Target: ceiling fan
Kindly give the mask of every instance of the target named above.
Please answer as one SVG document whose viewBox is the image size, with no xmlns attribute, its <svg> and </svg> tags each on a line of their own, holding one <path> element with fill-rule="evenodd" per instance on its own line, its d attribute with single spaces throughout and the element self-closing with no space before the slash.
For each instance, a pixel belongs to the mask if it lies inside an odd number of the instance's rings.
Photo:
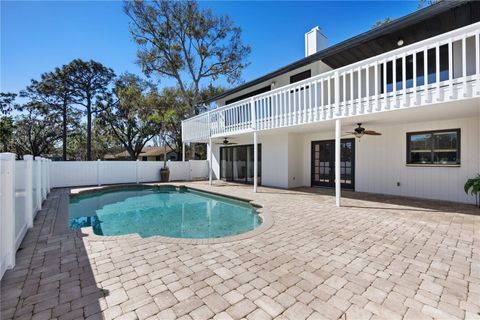
<svg viewBox="0 0 480 320">
<path fill-rule="evenodd" d="M 221 145 L 233 145 L 238 144 L 233 142 L 229 142 L 229 140 L 225 137 L 223 141 L 219 143 L 215 143 Z"/>
<path fill-rule="evenodd" d="M 361 127 L 362 123 L 357 123 L 358 127 L 354 129 L 354 132 L 346 132 L 347 134 L 351 134 L 355 135 L 356 138 L 360 138 L 364 135 L 372 135 L 376 136 L 381 135 L 381 133 L 371 130 L 365 130 L 362 126 Z"/>
</svg>

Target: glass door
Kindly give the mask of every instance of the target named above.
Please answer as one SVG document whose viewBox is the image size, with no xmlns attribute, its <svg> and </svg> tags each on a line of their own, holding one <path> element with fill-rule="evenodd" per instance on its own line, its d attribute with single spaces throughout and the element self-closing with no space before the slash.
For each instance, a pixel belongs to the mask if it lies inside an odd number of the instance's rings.
<svg viewBox="0 0 480 320">
<path fill-rule="evenodd" d="M 312 141 L 312 158 L 311 185 L 314 186 L 335 187 L 335 140 L 325 140 L 323 141 Z M 354 149 L 355 143 L 354 139 L 342 139 L 341 144 L 341 155 L 340 170 L 341 184 L 343 188 L 354 189 Z"/>
<path fill-rule="evenodd" d="M 241 146 L 237 146 L 221 147 L 220 152 L 221 155 L 220 166 L 221 179 L 228 181 L 247 183 L 253 183 L 254 171 L 254 154 L 253 145 L 243 145 Z M 261 145 L 258 145 L 258 172 L 259 182 L 260 184 L 261 170 Z"/>
</svg>

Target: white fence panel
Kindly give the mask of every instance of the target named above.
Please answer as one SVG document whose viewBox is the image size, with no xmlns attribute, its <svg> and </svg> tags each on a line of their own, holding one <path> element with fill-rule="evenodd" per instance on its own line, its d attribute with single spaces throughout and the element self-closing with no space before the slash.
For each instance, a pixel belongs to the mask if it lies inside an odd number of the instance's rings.
<svg viewBox="0 0 480 320">
<path fill-rule="evenodd" d="M 26 218 L 28 213 L 26 211 L 27 207 L 27 201 L 26 178 L 27 174 L 32 174 L 29 172 L 27 172 L 26 161 L 16 161 L 15 166 L 15 238 L 16 248 L 18 248 L 26 232 L 28 227 Z"/>
<path fill-rule="evenodd" d="M 190 166 L 190 179 L 195 180 L 206 178 L 208 177 L 209 171 L 209 166 L 208 161 L 202 160 L 191 160 L 190 162 L 189 160 Z"/>
<path fill-rule="evenodd" d="M 15 263 L 15 252 L 14 248 L 15 244 L 15 193 L 14 195 L 15 181 L 14 175 L 15 167 L 15 155 L 10 153 L 2 153 L 0 156 L 0 213 L 0 278 L 2 277 L 6 270 L 14 267 Z"/>
<path fill-rule="evenodd" d="M 128 183 L 133 183 L 137 182 L 136 161 L 113 161 L 109 162 L 105 161 L 98 161 L 99 165 L 99 184 L 105 184 Z"/>
<path fill-rule="evenodd" d="M 52 187 L 77 186 L 97 185 L 98 178 L 97 165 L 97 161 L 57 161 L 51 163 L 51 181 Z"/>
<path fill-rule="evenodd" d="M 148 161 L 140 162 L 139 160 L 138 165 L 138 181 L 141 182 L 156 182 L 160 181 L 160 170 L 163 166 L 163 162 L 152 161 Z"/>
<path fill-rule="evenodd" d="M 163 166 L 163 162 L 158 161 L 59 161 L 48 163 L 51 168 L 50 175 L 51 187 L 63 187 L 86 186 L 109 184 L 125 183 L 160 182 L 160 170 Z M 204 160 L 191 160 L 186 162 L 172 161 L 167 161 L 167 165 L 170 170 L 170 181 L 185 181 L 203 179 L 208 178 L 208 161 Z"/>
<path fill-rule="evenodd" d="M 180 162 L 172 161 L 167 161 L 167 165 L 170 171 L 170 181 L 187 181 L 191 179 L 190 174 L 190 163 L 191 161 Z"/>
<path fill-rule="evenodd" d="M 24 160 L 15 161 L 15 154 L 9 153 L 0 153 L 0 266 L 0 279 L 2 278 L 6 270 L 15 267 L 15 255 L 28 229 L 33 226 L 33 221 L 35 214 L 41 207 L 42 200 L 46 198 L 50 188 L 49 178 L 50 160 L 38 158 L 34 161 L 32 156 L 28 155 L 24 156 Z"/>
</svg>

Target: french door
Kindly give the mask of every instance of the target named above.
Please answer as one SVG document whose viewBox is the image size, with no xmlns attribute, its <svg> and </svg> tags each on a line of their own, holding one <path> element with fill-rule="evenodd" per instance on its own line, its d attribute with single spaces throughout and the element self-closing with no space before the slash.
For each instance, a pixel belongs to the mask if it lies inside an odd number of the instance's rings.
<svg viewBox="0 0 480 320">
<path fill-rule="evenodd" d="M 220 147 L 220 178 L 224 180 L 229 181 L 248 183 L 253 183 L 254 171 L 254 150 L 253 145 L 243 145 L 239 146 Z M 258 174 L 259 182 L 260 184 L 261 170 L 261 146 L 259 143 L 258 148 Z"/>
<path fill-rule="evenodd" d="M 335 140 L 324 140 L 322 141 L 312 141 L 311 146 L 312 167 L 311 174 L 311 186 L 335 187 Z M 342 139 L 341 142 L 341 162 L 340 160 L 341 184 L 342 188 L 350 189 L 354 189 L 355 147 L 355 139 Z"/>
</svg>

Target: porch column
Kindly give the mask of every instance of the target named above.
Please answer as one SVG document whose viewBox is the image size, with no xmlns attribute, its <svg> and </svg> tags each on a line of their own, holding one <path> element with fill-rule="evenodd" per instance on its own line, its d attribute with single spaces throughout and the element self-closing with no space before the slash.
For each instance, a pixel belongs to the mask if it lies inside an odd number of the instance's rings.
<svg viewBox="0 0 480 320">
<path fill-rule="evenodd" d="M 186 161 L 185 156 L 185 144 L 183 141 L 182 146 L 182 160 L 183 162 Z"/>
<path fill-rule="evenodd" d="M 335 126 L 335 190 L 336 202 L 336 206 L 339 207 L 341 206 L 341 182 L 340 178 L 341 174 L 340 168 L 341 152 L 341 121 L 340 119 L 336 119 Z"/>
<path fill-rule="evenodd" d="M 212 164 L 212 140 L 210 136 L 208 145 L 209 151 L 209 185 L 212 185 L 212 175 L 213 171 Z"/>
<path fill-rule="evenodd" d="M 254 173 L 253 181 L 254 183 L 254 190 L 255 194 L 257 192 L 258 174 L 258 154 L 257 135 L 257 131 L 254 131 Z"/>
</svg>

